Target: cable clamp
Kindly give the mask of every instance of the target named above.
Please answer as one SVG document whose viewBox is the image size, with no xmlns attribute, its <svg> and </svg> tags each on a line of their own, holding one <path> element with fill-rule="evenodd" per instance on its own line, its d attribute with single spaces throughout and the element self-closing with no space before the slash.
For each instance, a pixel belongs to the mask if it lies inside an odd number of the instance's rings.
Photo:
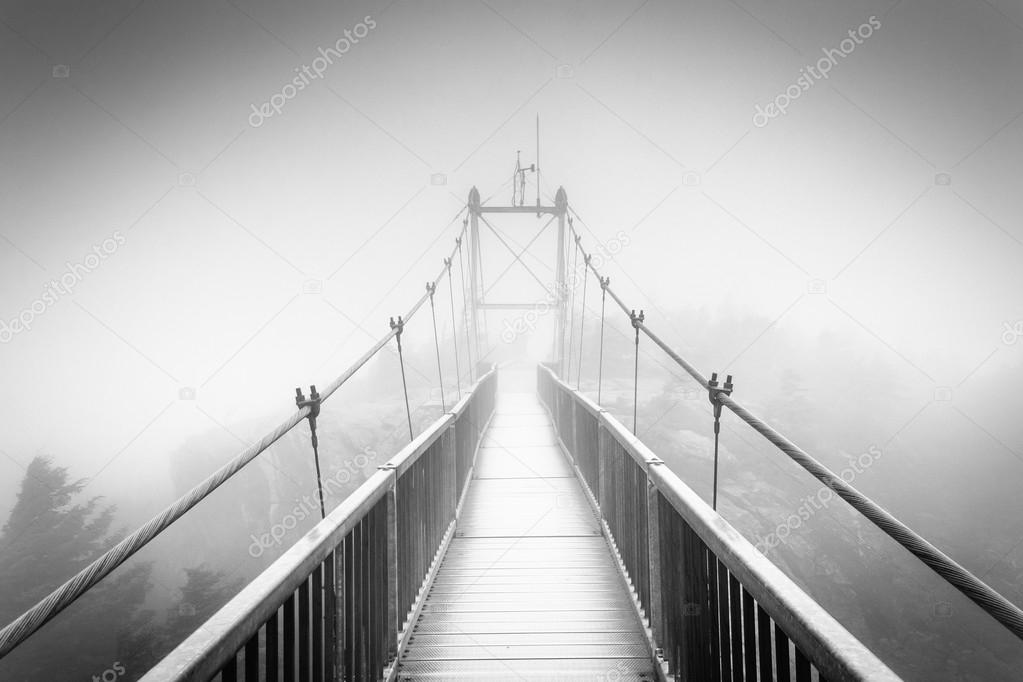
<svg viewBox="0 0 1023 682">
<path fill-rule="evenodd" d="M 314 448 L 318 448 L 317 425 L 317 418 L 320 414 L 321 402 L 321 397 L 314 385 L 310 385 L 310 397 L 306 399 L 302 392 L 301 388 L 296 387 L 295 391 L 296 395 L 295 400 L 296 404 L 300 409 L 308 407 L 310 411 L 308 415 L 308 419 L 311 435 L 311 441 Z"/>
<path fill-rule="evenodd" d="M 610 281 L 609 275 L 606 277 L 599 277 L 600 284 L 602 291 L 606 291 L 609 285 Z"/>
<path fill-rule="evenodd" d="M 637 314 L 634 308 L 630 313 L 630 320 L 633 327 L 635 329 L 638 331 L 639 327 L 645 320 L 645 315 L 643 309 Z"/>
<path fill-rule="evenodd" d="M 726 379 L 723 385 L 719 385 L 718 378 L 718 374 L 714 372 L 708 384 L 709 399 L 714 409 L 714 417 L 716 423 L 720 418 L 722 409 L 721 396 L 729 396 L 733 391 L 732 375 L 727 375 Z"/>
<path fill-rule="evenodd" d="M 311 408 L 308 417 L 314 429 L 315 427 L 315 419 L 320 415 L 321 397 L 314 384 L 310 388 L 310 397 L 306 399 L 300 387 L 295 389 L 296 396 L 295 400 L 297 406 L 301 409 L 307 407 Z"/>
<path fill-rule="evenodd" d="M 432 301 L 436 288 L 436 282 L 426 282 L 426 289 Z"/>
</svg>

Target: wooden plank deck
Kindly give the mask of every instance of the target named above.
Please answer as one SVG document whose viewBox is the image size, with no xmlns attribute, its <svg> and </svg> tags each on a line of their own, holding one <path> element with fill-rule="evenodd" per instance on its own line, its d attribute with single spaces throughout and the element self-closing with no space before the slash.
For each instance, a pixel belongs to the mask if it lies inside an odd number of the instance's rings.
<svg viewBox="0 0 1023 682">
<path fill-rule="evenodd" d="M 440 679 L 533 680 L 655 680 L 644 631 L 596 519 L 567 459 L 558 446 L 551 421 L 532 391 L 499 393 L 496 412 L 482 443 L 459 523 L 398 666 L 398 680 Z M 520 382 L 512 387 L 528 388 Z"/>
</svg>

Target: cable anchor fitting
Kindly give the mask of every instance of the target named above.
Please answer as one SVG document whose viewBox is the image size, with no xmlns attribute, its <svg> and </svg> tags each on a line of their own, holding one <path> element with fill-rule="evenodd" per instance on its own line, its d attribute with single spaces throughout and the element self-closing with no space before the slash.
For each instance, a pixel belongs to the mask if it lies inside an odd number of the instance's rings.
<svg viewBox="0 0 1023 682">
<path fill-rule="evenodd" d="M 630 313 L 630 320 L 633 327 L 638 332 L 640 325 L 642 325 L 645 319 L 645 315 L 643 309 L 637 314 L 634 308 Z"/>
<path fill-rule="evenodd" d="M 720 430 L 720 419 L 723 405 L 720 400 L 721 396 L 729 396 L 733 391 L 733 386 L 732 375 L 727 375 L 723 385 L 719 385 L 718 379 L 718 375 L 715 371 L 712 375 L 708 383 L 708 389 L 709 399 L 713 407 L 714 413 L 714 433 L 718 434 Z"/>
<path fill-rule="evenodd" d="M 426 282 L 426 290 L 431 300 L 431 306 L 432 302 L 436 288 L 436 283 L 432 282 Z"/>
<path fill-rule="evenodd" d="M 316 427 L 316 420 L 320 413 L 321 401 L 321 397 L 314 385 L 310 385 L 310 397 L 306 399 L 300 387 L 295 389 L 296 396 L 295 400 L 296 404 L 300 409 L 308 407 L 310 411 L 308 415 L 308 419 L 312 436 L 312 442 L 314 447 L 318 446 Z"/>
<path fill-rule="evenodd" d="M 444 258 L 444 265 L 447 272 L 450 273 L 451 269 L 452 258 Z"/>
<path fill-rule="evenodd" d="M 389 318 L 389 323 L 390 329 L 396 332 L 396 339 L 399 350 L 401 350 L 401 336 L 403 332 L 404 322 L 401 316 L 399 315 L 396 322 L 394 317 Z"/>
<path fill-rule="evenodd" d="M 599 280 L 602 291 L 606 291 L 610 283 L 610 279 L 608 275 L 607 277 L 599 277 Z"/>
</svg>

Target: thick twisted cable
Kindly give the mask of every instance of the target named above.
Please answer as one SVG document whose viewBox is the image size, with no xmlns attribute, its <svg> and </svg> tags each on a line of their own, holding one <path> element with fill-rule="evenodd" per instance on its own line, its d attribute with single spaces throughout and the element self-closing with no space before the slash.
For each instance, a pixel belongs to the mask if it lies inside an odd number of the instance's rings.
<svg viewBox="0 0 1023 682">
<path fill-rule="evenodd" d="M 1019 638 L 1023 640 L 1023 611 L 950 557 L 899 521 L 883 508 L 851 486 L 781 434 L 752 414 L 729 396 L 719 395 L 719 401 L 741 419 L 871 521 L 878 527 L 974 602 Z"/>
<path fill-rule="evenodd" d="M 125 538 L 0 631 L 0 657 L 4 656 L 124 562 L 248 463 L 308 416 L 310 408 L 304 407 L 270 433 L 226 464 L 143 526 Z"/>
</svg>

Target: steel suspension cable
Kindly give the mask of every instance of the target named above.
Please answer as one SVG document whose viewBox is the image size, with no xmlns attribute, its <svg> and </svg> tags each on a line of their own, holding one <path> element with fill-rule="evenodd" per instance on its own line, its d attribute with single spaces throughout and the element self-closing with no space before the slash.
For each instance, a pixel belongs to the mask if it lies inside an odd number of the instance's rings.
<svg viewBox="0 0 1023 682">
<path fill-rule="evenodd" d="M 633 309 L 630 313 L 630 318 L 635 331 L 635 353 L 634 376 L 634 399 L 633 422 L 633 434 L 637 436 L 638 398 L 638 369 L 639 347 L 639 325 L 644 321 L 644 313 L 642 310 L 637 314 Z"/>
<path fill-rule="evenodd" d="M 406 409 L 410 441 L 414 440 L 407 386 L 403 357 L 403 350 L 401 341 L 401 337 L 405 323 L 400 315 L 395 323 L 394 318 L 390 318 L 389 322 L 391 329 L 396 331 L 395 336 L 397 344 L 404 399 Z"/>
<path fill-rule="evenodd" d="M 310 388 L 310 395 L 308 400 L 303 396 L 301 388 L 296 388 L 296 405 L 300 408 L 308 407 L 310 411 L 308 417 L 315 468 L 319 504 L 321 511 L 321 519 L 325 519 L 325 508 L 320 463 L 318 451 L 317 418 L 320 412 L 321 398 L 314 384 Z"/>
<path fill-rule="evenodd" d="M 583 287 L 581 308 L 580 313 L 580 326 L 579 351 L 577 367 L 577 376 L 576 389 L 579 390 L 581 380 L 582 358 L 584 343 L 584 328 L 586 305 L 586 287 L 588 278 L 586 274 L 590 261 L 590 255 L 586 255 L 584 258 Z"/>
<path fill-rule="evenodd" d="M 435 348 L 438 372 L 438 379 L 440 387 L 440 392 L 442 411 L 447 413 L 444 393 L 443 375 L 439 343 L 439 338 L 437 326 L 434 296 L 436 288 L 436 283 L 428 282 L 426 286 L 429 296 L 435 343 Z"/>
<path fill-rule="evenodd" d="M 597 404 L 601 404 L 602 378 L 603 352 L 604 346 L 605 307 L 607 289 L 609 282 L 609 278 L 600 278 L 600 283 L 602 292 L 601 305 L 599 354 L 598 365 L 598 379 Z"/>
<path fill-rule="evenodd" d="M 459 258 L 461 285 L 463 301 L 463 308 L 462 313 L 465 325 L 467 356 L 469 364 L 469 376 L 470 384 L 474 379 L 475 373 L 472 352 L 473 339 L 470 337 L 469 328 L 470 324 L 468 310 L 466 289 L 465 282 L 465 269 L 462 251 L 462 237 L 459 237 L 456 241 Z M 476 354 L 477 360 L 479 357 L 478 342 L 477 343 Z"/>
<path fill-rule="evenodd" d="M 566 379 L 571 377 L 572 357 L 574 326 L 574 312 L 575 290 L 576 280 L 578 276 L 578 254 L 581 249 L 579 237 L 575 236 L 575 242 L 572 281 L 570 285 L 569 327 L 569 331 L 567 361 L 567 366 L 565 374 Z"/>
<path fill-rule="evenodd" d="M 449 289 L 450 308 L 453 337 L 454 357 L 456 373 L 456 388 L 458 400 L 461 400 L 461 392 L 460 388 L 461 382 L 460 363 L 457 340 L 457 328 L 455 316 L 455 310 L 451 270 L 452 258 L 446 258 L 444 262 L 447 270 Z"/>
</svg>

